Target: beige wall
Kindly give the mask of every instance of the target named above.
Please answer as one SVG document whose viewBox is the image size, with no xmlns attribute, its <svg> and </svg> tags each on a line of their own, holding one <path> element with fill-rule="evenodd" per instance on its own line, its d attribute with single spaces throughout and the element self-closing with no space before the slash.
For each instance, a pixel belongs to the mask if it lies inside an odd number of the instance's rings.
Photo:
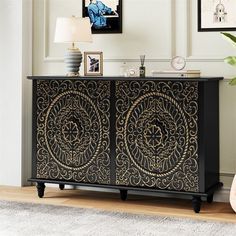
<svg viewBox="0 0 236 236">
<path fill-rule="evenodd" d="M 209 32 L 203 33 L 197 32 L 197 0 L 123 0 L 123 34 L 103 35 L 93 35 L 93 44 L 79 44 L 81 51 L 88 51 L 92 50 L 103 51 L 104 55 L 104 75 L 118 75 L 123 61 L 131 68 L 138 68 L 139 64 L 139 54 L 146 54 L 147 60 L 146 65 L 148 74 L 150 74 L 151 70 L 170 69 L 170 58 L 175 55 L 180 55 L 186 57 L 187 61 L 187 69 L 200 69 L 203 76 L 222 76 L 229 78 L 236 73 L 236 69 L 230 67 L 223 62 L 223 58 L 228 55 L 236 53 L 236 49 L 231 46 L 230 43 L 223 39 L 219 32 Z M 65 74 L 63 59 L 63 55 L 68 45 L 58 44 L 53 43 L 55 23 L 57 16 L 70 16 L 72 15 L 81 16 L 82 4 L 82 0 L 34 0 L 33 55 L 33 75 L 61 75 Z M 236 88 L 228 85 L 228 79 L 220 83 L 220 163 L 221 179 L 227 188 L 230 184 L 233 176 L 236 170 Z"/>
</svg>

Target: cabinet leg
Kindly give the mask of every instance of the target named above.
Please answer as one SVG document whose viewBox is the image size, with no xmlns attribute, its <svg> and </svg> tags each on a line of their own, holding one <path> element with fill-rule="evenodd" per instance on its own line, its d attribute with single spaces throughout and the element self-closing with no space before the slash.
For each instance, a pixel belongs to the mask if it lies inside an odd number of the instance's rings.
<svg viewBox="0 0 236 236">
<path fill-rule="evenodd" d="M 42 198 L 44 196 L 45 184 L 40 182 L 38 182 L 36 188 L 37 186 L 38 196 L 40 198 Z"/>
<path fill-rule="evenodd" d="M 213 194 L 207 196 L 207 201 L 208 203 L 212 203 L 213 201 Z"/>
<path fill-rule="evenodd" d="M 63 184 L 59 184 L 59 188 L 60 190 L 64 190 L 65 185 Z"/>
<path fill-rule="evenodd" d="M 121 189 L 123 190 L 120 190 L 120 196 L 121 200 L 125 201 L 127 198 L 127 192 L 129 191 L 125 190 Z"/>
<path fill-rule="evenodd" d="M 202 200 L 201 202 L 201 197 L 197 196 L 193 196 L 192 201 L 192 203 L 193 209 L 195 213 L 199 213 L 201 208 L 201 204 Z"/>
</svg>

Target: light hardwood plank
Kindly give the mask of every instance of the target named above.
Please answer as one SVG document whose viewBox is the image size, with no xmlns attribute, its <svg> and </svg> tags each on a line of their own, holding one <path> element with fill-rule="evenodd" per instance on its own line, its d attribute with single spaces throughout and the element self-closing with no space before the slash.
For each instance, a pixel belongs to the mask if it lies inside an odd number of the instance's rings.
<svg viewBox="0 0 236 236">
<path fill-rule="evenodd" d="M 169 199 L 161 197 L 130 195 L 129 193 L 127 201 L 121 201 L 120 198 L 119 193 L 112 193 L 92 191 L 82 190 L 72 190 L 70 189 L 60 190 L 56 188 L 52 188 L 46 187 L 44 198 L 38 198 L 37 194 L 36 187 L 22 187 L 24 188 L 14 187 L 0 186 L 0 199 L 2 200 L 26 202 L 44 204 L 50 204 L 64 206 L 86 208 L 90 208 L 111 211 L 125 212 L 137 214 L 156 215 L 180 217 L 188 217 L 203 220 L 212 220 L 236 223 L 236 215 L 231 208 L 229 203 L 222 203 L 214 202 L 210 204 L 203 202 L 200 214 L 195 214 L 192 209 L 191 200 L 175 199 Z"/>
</svg>

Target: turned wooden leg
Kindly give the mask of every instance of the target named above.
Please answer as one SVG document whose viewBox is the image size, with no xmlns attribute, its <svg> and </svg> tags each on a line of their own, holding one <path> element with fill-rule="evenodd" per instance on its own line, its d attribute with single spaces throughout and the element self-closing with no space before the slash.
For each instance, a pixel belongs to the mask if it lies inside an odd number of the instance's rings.
<svg viewBox="0 0 236 236">
<path fill-rule="evenodd" d="M 195 213 L 199 213 L 201 208 L 201 204 L 202 200 L 201 202 L 201 197 L 197 196 L 193 196 L 192 201 L 192 203 L 193 209 Z"/>
<path fill-rule="evenodd" d="M 37 186 L 38 196 L 40 198 L 42 198 L 44 196 L 45 184 L 41 182 L 38 182 L 36 188 Z"/>
<path fill-rule="evenodd" d="M 60 190 L 64 190 L 65 185 L 63 184 L 59 184 L 59 188 Z"/>
<path fill-rule="evenodd" d="M 129 191 L 121 189 L 120 192 L 120 196 L 121 200 L 125 201 L 127 198 L 127 192 Z"/>
<path fill-rule="evenodd" d="M 207 196 L 207 201 L 208 203 L 212 203 L 213 201 L 213 194 Z"/>
</svg>

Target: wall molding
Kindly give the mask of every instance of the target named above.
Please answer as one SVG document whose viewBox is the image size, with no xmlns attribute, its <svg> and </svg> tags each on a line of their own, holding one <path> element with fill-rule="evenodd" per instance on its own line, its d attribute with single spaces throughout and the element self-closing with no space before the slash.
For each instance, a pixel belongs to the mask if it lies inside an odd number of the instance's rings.
<svg viewBox="0 0 236 236">
<path fill-rule="evenodd" d="M 220 56 L 214 57 L 196 56 L 192 55 L 192 16 L 192 11 L 193 5 L 192 1 L 187 0 L 186 3 L 187 20 L 186 21 L 187 26 L 186 37 L 186 62 L 222 62 L 225 60 Z M 48 63 L 53 62 L 64 62 L 64 57 L 54 57 L 49 55 L 49 47 L 48 42 L 49 26 L 48 28 L 49 20 L 49 0 L 44 0 L 43 24 L 44 42 L 44 56 L 43 61 Z M 171 0 L 171 21 L 170 32 L 171 38 L 170 53 L 170 57 L 160 57 L 152 59 L 146 59 L 146 62 L 169 62 L 172 57 L 176 55 L 176 23 L 175 25 L 176 19 L 176 4 L 177 4 L 176 0 Z M 139 59 L 132 59 L 120 58 L 116 59 L 106 58 L 103 62 L 123 63 L 124 62 L 139 62 Z"/>
<path fill-rule="evenodd" d="M 187 59 L 189 60 L 192 56 L 192 26 L 191 28 L 192 22 L 192 3 L 191 1 L 187 1 L 186 6 L 186 10 L 188 13 L 187 12 L 186 28 L 187 29 L 186 34 L 186 51 Z"/>
<path fill-rule="evenodd" d="M 224 59 L 220 58 L 213 58 L 195 57 L 187 57 L 186 60 L 188 62 L 224 62 Z M 140 60 L 138 59 L 127 59 L 123 58 L 113 59 L 106 58 L 105 57 L 104 62 L 124 62 L 140 62 Z M 64 62 L 64 58 L 62 57 L 55 57 L 45 56 L 44 58 L 44 62 Z M 162 58 L 149 59 L 145 59 L 145 62 L 150 62 L 148 63 L 157 62 L 170 62 L 170 61 L 172 57 L 165 57 L 167 58 L 162 57 Z"/>
<path fill-rule="evenodd" d="M 47 63 L 60 62 L 64 62 L 64 58 L 62 57 L 54 57 L 49 55 L 49 47 L 48 42 L 49 26 L 48 28 L 49 22 L 49 0 L 44 0 L 43 15 L 43 30 L 44 38 L 43 43 L 44 41 L 43 50 L 44 54 L 43 59 L 43 61 Z M 160 57 L 153 59 L 145 59 L 145 62 L 169 62 L 174 55 L 175 57 L 176 47 L 176 28 L 175 24 L 176 12 L 176 0 L 169 0 L 171 5 L 171 24 L 170 28 L 171 42 L 169 54 L 171 54 L 167 57 Z M 106 62 L 120 63 L 129 62 L 138 62 L 139 64 L 140 60 L 138 59 L 131 59 L 119 58 L 117 59 L 107 58 L 103 60 Z"/>
<path fill-rule="evenodd" d="M 188 56 L 186 59 L 186 61 L 193 62 L 224 62 L 224 59 L 219 57 L 212 57 L 196 56 Z"/>
<path fill-rule="evenodd" d="M 170 45 L 171 50 L 171 54 L 169 60 L 174 56 L 176 55 L 176 45 L 177 47 L 176 42 L 176 0 L 172 0 L 171 3 L 171 28 L 170 26 L 171 32 L 170 31 L 171 39 L 171 47 Z"/>
<path fill-rule="evenodd" d="M 48 28 L 48 22 L 49 24 L 48 20 L 49 16 L 48 15 L 48 0 L 44 0 L 44 6 L 43 10 L 44 8 L 43 17 L 43 32 L 44 36 L 43 36 L 44 38 L 43 43 L 44 43 L 43 47 L 44 55 L 44 61 L 51 61 L 53 62 L 54 57 L 49 57 L 48 48 L 48 42 L 47 37 L 49 29 Z M 61 58 L 62 60 L 63 62 L 63 58 Z"/>
<path fill-rule="evenodd" d="M 220 56 L 207 57 L 203 55 L 198 56 L 194 56 L 192 52 L 192 23 L 193 7 L 193 3 L 191 0 L 189 1 L 187 0 L 186 5 L 187 17 L 186 24 L 187 28 L 186 35 L 186 52 L 187 56 L 186 60 L 190 62 L 224 62 L 224 56 Z M 197 9 L 196 10 L 197 12 Z"/>
<path fill-rule="evenodd" d="M 126 58 L 118 59 L 110 59 L 106 58 L 102 61 L 106 62 L 115 63 L 125 63 L 123 62 L 132 63 L 140 63 L 140 60 L 138 59 L 124 59 Z M 64 59 L 61 57 L 45 57 L 44 60 L 46 62 L 50 62 L 54 63 L 52 62 L 64 63 Z M 171 58 L 164 58 L 148 59 L 149 58 L 145 59 L 145 62 L 151 63 L 160 62 L 170 62 Z"/>
</svg>

